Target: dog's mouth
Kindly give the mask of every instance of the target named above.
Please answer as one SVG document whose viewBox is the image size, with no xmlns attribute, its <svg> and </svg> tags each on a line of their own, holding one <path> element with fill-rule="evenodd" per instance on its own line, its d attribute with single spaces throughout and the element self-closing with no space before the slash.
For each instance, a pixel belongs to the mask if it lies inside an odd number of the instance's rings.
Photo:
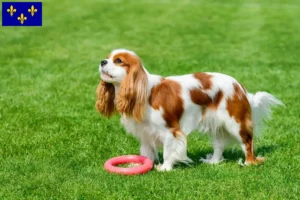
<svg viewBox="0 0 300 200">
<path fill-rule="evenodd" d="M 101 71 L 101 75 L 108 78 L 113 79 L 115 77 L 113 76 L 112 76 L 109 74 L 103 71 Z"/>
</svg>

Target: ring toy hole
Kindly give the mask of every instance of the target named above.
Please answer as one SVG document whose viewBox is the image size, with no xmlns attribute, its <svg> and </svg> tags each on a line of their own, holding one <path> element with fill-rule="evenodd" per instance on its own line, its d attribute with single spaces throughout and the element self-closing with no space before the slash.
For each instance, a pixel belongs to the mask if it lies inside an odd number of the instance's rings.
<svg viewBox="0 0 300 200">
<path fill-rule="evenodd" d="M 153 166 L 153 161 L 150 159 L 144 156 L 134 155 L 124 155 L 126 156 L 121 156 L 115 157 L 110 159 L 105 162 L 104 167 L 108 172 L 113 173 L 127 175 L 132 175 L 143 174 L 151 170 Z M 135 165 L 132 167 L 127 167 L 129 168 L 122 167 L 117 166 L 119 165 L 124 165 L 126 164 L 130 164 Z"/>
</svg>

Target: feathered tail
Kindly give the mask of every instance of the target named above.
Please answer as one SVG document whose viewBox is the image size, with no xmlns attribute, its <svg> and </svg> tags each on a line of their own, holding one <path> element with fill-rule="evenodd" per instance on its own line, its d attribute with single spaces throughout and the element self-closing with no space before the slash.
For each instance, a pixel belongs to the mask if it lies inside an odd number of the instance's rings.
<svg viewBox="0 0 300 200">
<path fill-rule="evenodd" d="M 266 92 L 258 92 L 254 94 L 248 93 L 247 96 L 248 100 L 251 106 L 252 112 L 252 119 L 254 126 L 254 134 L 259 135 L 261 129 L 264 123 L 264 120 L 270 118 L 271 116 L 271 107 L 274 106 L 280 106 L 278 105 L 284 106 L 284 104 L 278 99 L 272 95 Z"/>
</svg>

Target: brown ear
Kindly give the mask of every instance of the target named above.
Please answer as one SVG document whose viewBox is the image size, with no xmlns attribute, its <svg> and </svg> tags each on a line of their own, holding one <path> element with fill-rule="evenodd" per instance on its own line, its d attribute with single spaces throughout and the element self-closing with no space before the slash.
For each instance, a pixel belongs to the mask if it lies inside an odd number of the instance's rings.
<svg viewBox="0 0 300 200">
<path fill-rule="evenodd" d="M 122 82 L 119 90 L 117 96 L 117 102 L 116 107 L 119 112 L 127 115 L 128 116 L 133 116 L 136 121 L 141 122 L 146 107 L 148 83 L 148 79 L 146 73 L 143 68 L 140 60 L 136 58 L 135 63 L 131 63 L 130 69 L 128 73 Z"/>
<path fill-rule="evenodd" d="M 101 114 L 109 118 L 113 113 L 115 109 L 114 101 L 115 97 L 115 89 L 112 83 L 107 83 L 101 80 L 97 88 L 97 99 L 95 107 Z"/>
</svg>

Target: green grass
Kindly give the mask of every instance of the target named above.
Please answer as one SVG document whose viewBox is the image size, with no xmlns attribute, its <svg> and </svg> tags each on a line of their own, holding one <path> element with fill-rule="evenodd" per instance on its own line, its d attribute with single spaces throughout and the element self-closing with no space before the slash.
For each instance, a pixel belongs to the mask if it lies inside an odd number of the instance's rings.
<svg viewBox="0 0 300 200">
<path fill-rule="evenodd" d="M 300 3 L 296 0 L 285 1 L 277 0 L 254 0 L 250 1 L 236 0 L 231 1 L 213 0 L 194 1 L 190 0 L 140 0 L 112 0 L 108 1 L 100 0 L 54 0 L 43 2 L 43 27 L 0 27 L 0 199 L 297 199 L 300 195 L 300 128 L 300 59 Z M 268 122 L 262 138 L 255 141 L 256 153 L 266 157 L 266 162 L 260 166 L 250 167 L 240 167 L 237 163 L 238 159 L 243 156 L 240 147 L 229 148 L 225 153 L 226 162 L 213 166 L 199 163 L 199 158 L 212 151 L 208 136 L 193 133 L 188 140 L 188 154 L 196 162 L 189 167 L 182 165 L 177 166 L 173 172 L 161 173 L 154 170 L 144 175 L 131 177 L 108 174 L 103 168 L 104 161 L 114 156 L 139 153 L 139 143 L 132 137 L 126 134 L 119 122 L 119 116 L 115 116 L 110 120 L 100 117 L 94 108 L 96 87 L 99 81 L 98 64 L 112 49 L 121 47 L 137 51 L 149 72 L 164 75 L 184 74 L 200 71 L 214 71 L 229 74 L 238 79 L 250 92 L 265 91 L 271 92 L 285 103 L 286 107 L 275 109 L 272 120 Z"/>
</svg>

